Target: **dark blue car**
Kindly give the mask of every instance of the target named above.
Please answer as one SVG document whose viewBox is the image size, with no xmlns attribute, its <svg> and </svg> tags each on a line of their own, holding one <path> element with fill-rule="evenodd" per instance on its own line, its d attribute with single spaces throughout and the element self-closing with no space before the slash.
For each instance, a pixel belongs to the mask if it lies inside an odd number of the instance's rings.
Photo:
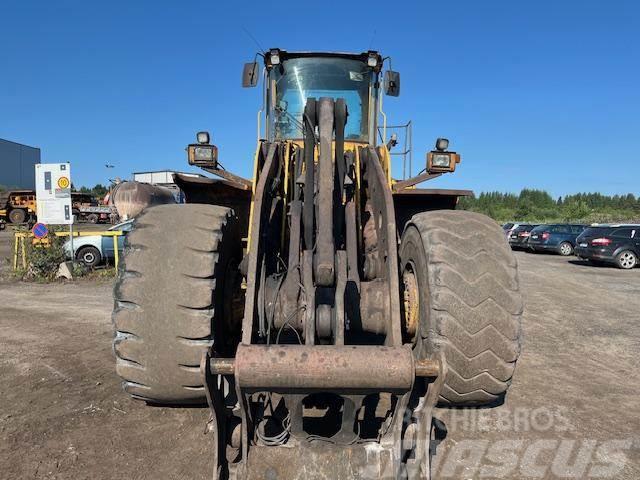
<svg viewBox="0 0 640 480">
<path fill-rule="evenodd" d="M 596 225 L 589 227 L 578 237 L 575 252 L 578 257 L 586 259 L 596 264 L 601 263 L 608 263 L 613 264 L 623 269 L 632 269 L 637 266 L 640 255 L 640 224 L 620 224 L 618 225 Z"/>
<path fill-rule="evenodd" d="M 548 225 L 541 225 L 535 228 L 531 232 L 527 244 L 530 249 L 535 252 L 547 251 L 566 256 L 573 254 L 577 237 L 585 230 L 585 225 L 569 224 L 552 224 Z"/>
</svg>

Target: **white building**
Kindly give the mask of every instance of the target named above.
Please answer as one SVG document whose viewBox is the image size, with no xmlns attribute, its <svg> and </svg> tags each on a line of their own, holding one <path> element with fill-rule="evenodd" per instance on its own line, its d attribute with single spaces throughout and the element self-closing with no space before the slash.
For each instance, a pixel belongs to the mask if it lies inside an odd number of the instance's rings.
<svg viewBox="0 0 640 480">
<path fill-rule="evenodd" d="M 177 202 L 180 203 L 184 203 L 184 195 L 174 182 L 173 177 L 173 173 L 179 173 L 182 175 L 196 177 L 202 177 L 202 175 L 192 173 L 178 172 L 170 170 L 159 170 L 161 171 L 133 172 L 133 181 L 162 186 L 172 190 Z"/>
</svg>

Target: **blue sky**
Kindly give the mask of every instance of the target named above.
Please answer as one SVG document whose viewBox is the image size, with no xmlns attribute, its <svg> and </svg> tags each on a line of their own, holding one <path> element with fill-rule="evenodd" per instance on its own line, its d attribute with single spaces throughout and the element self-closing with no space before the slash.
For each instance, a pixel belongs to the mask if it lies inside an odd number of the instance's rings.
<svg viewBox="0 0 640 480">
<path fill-rule="evenodd" d="M 215 2 L 111 1 L 107 2 L 4 0 L 0 3 L 0 137 L 40 147 L 44 162 L 71 161 L 75 185 L 92 185 L 117 175 L 127 179 L 133 171 L 164 169 L 187 170 L 184 148 L 199 130 L 210 130 L 226 168 L 248 177 L 251 173 L 260 90 L 240 88 L 240 74 L 243 62 L 252 60 L 257 47 L 243 29 L 250 31 L 264 48 L 275 46 L 290 50 L 366 51 L 370 46 L 393 58 L 393 67 L 402 73 L 402 96 L 385 100 L 385 109 L 391 123 L 414 121 L 414 164 L 421 164 L 437 136 L 447 136 L 463 159 L 456 173 L 431 182 L 430 187 L 517 191 L 524 187 L 543 188 L 557 195 L 580 191 L 600 191 L 604 193 L 640 193 L 640 3 L 634 0 L 449 1 L 399 2 L 298 2 Z M 104 163 L 117 165 L 107 172 Z"/>
</svg>

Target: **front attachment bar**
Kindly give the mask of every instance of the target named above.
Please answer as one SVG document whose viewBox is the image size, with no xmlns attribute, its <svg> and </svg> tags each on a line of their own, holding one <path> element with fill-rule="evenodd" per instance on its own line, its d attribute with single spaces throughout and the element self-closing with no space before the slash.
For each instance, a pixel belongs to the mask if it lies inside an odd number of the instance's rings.
<svg viewBox="0 0 640 480">
<path fill-rule="evenodd" d="M 415 360 L 410 347 L 362 346 L 348 346 L 246 345 L 239 345 L 235 359 L 219 358 L 211 358 L 209 364 L 210 372 L 215 375 L 234 375 L 240 388 L 256 391 L 274 391 L 286 393 L 328 390 L 346 392 L 374 392 L 383 391 L 403 393 L 412 389 L 415 377 L 437 377 L 440 372 L 440 363 L 436 360 L 425 359 Z"/>
</svg>

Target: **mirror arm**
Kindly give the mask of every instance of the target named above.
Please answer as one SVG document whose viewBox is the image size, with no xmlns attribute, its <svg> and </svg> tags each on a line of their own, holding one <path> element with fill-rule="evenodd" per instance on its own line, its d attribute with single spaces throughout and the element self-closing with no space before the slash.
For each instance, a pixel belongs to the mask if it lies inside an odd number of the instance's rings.
<svg viewBox="0 0 640 480">
<path fill-rule="evenodd" d="M 410 178 L 393 184 L 392 188 L 393 192 L 398 192 L 405 189 L 416 185 L 425 181 L 431 180 L 438 177 L 442 175 L 442 173 L 431 174 L 427 172 Z"/>
<path fill-rule="evenodd" d="M 216 168 L 202 167 L 201 168 L 209 173 L 213 174 L 231 182 L 235 184 L 240 188 L 244 190 L 252 190 L 253 184 L 250 180 L 244 178 L 231 173 L 225 170 L 220 169 Z"/>
</svg>

